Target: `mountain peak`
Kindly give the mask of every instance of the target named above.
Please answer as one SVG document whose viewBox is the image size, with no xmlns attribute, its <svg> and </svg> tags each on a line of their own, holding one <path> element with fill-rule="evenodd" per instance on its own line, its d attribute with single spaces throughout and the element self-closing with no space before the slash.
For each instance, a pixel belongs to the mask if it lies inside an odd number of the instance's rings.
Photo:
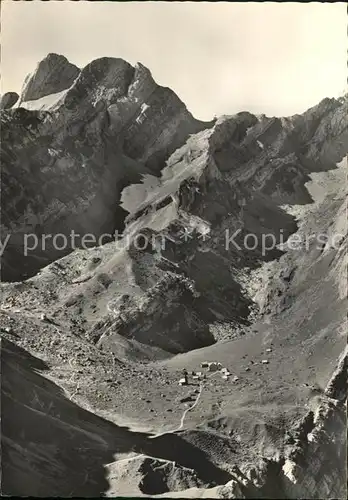
<svg viewBox="0 0 348 500">
<path fill-rule="evenodd" d="M 62 55 L 54 53 L 49 53 L 44 59 L 39 62 L 34 72 L 27 77 L 23 89 L 21 99 L 23 101 L 27 101 L 39 99 L 48 95 L 60 92 L 69 88 L 80 73 L 80 69 L 76 66 L 68 61 L 66 57 Z"/>
</svg>

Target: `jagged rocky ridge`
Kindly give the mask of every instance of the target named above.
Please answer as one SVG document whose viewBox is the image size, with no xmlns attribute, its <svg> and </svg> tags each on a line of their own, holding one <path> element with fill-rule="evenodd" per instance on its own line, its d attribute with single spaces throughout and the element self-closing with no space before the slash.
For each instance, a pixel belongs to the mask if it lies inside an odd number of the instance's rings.
<svg viewBox="0 0 348 500">
<path fill-rule="evenodd" d="M 139 64 L 134 69 L 123 60 L 106 58 L 92 62 L 80 72 L 63 58 L 51 54 L 26 83 L 19 106 L 2 112 L 3 134 L 2 213 L 3 235 L 12 234 L 2 259 L 2 280 L 16 281 L 35 274 L 29 281 L 2 285 L 2 304 L 18 327 L 12 311 L 21 311 L 28 327 L 20 326 L 18 344 L 51 360 L 60 355 L 65 363 L 72 359 L 76 342 L 86 342 L 84 349 L 116 357 L 116 373 L 127 369 L 128 361 L 150 362 L 211 345 L 227 339 L 246 343 L 255 342 L 253 329 L 263 336 L 279 337 L 290 349 L 311 344 L 315 354 L 326 348 L 327 355 L 322 381 L 328 379 L 343 343 L 344 287 L 340 274 L 345 269 L 346 237 L 336 249 L 311 247 L 309 252 L 271 250 L 264 255 L 260 246 L 248 251 L 229 245 L 225 235 L 240 230 L 235 242 L 241 244 L 245 234 L 272 235 L 278 240 L 315 231 L 333 232 L 332 221 L 344 230 L 344 196 L 333 196 L 302 225 L 283 205 L 310 206 L 313 201 L 306 184 L 314 173 L 332 171 L 347 152 L 347 100 L 326 99 L 302 115 L 274 119 L 243 112 L 204 124 L 193 119 L 179 99 L 169 90 L 156 86 L 148 70 Z M 325 456 L 326 448 L 319 443 L 315 451 L 312 444 L 305 452 L 309 465 L 296 470 L 297 457 L 289 451 L 260 451 L 261 465 L 245 480 L 254 452 L 237 471 L 226 474 L 206 468 L 197 481 L 189 480 L 187 485 L 208 488 L 227 482 L 226 488 L 213 494 L 231 496 L 297 498 L 300 494 L 312 499 L 323 494 L 326 485 L 315 487 L 310 480 L 313 454 Z M 123 239 L 93 249 L 76 251 L 36 273 L 40 268 L 63 254 L 50 248 L 22 258 L 23 234 L 68 233 L 72 230 L 98 235 L 119 229 Z M 42 331 L 36 317 L 48 310 L 59 328 L 60 344 L 54 329 L 35 336 L 35 329 Z M 306 427 L 308 410 L 301 395 L 297 418 Z M 137 250 L 134 239 L 140 233 L 152 243 L 143 250 Z M 271 277 L 259 283 L 256 278 L 265 265 L 270 265 Z M 137 375 L 140 393 L 152 390 Z M 85 396 L 96 411 L 100 405 L 86 391 Z M 328 346 L 322 333 L 330 328 L 332 345 Z M 332 418 L 341 420 L 341 403 L 327 403 L 339 407 Z M 163 485 L 142 493 L 161 493 L 167 490 Z M 89 363 L 85 353 L 76 356 L 77 363 Z M 331 491 L 336 480 L 334 471 L 328 473 Z M 215 427 L 225 415 L 209 418 Z M 167 457 L 146 450 L 144 454 L 171 460 Z M 344 487 L 340 481 L 334 494 L 341 495 Z M 67 78 L 55 79 L 57 67 Z M 178 462 L 186 469 L 194 468 L 193 464 Z M 305 315 L 313 317 L 310 324 L 303 323 Z M 216 479 L 207 483 L 207 470 Z M 274 477 L 285 476 L 275 487 Z M 343 439 L 341 429 L 337 427 L 337 439 Z M 278 408 L 288 403 L 280 398 Z M 302 476 L 294 487 L 296 474 Z M 302 436 L 300 423 L 296 434 Z"/>
<path fill-rule="evenodd" d="M 140 64 L 133 67 L 122 59 L 104 58 L 93 61 L 80 71 L 63 57 L 49 54 L 25 84 L 19 107 L 2 111 L 2 211 L 1 232 L 3 240 L 11 232 L 11 239 L 2 259 L 2 275 L 4 280 L 20 279 L 23 273 L 31 274 L 60 255 L 47 240 L 46 249 L 23 259 L 23 234 L 28 233 L 57 233 L 70 234 L 72 230 L 80 234 L 91 233 L 97 236 L 122 229 L 125 212 L 119 205 L 120 192 L 127 184 L 140 180 L 142 174 L 159 172 L 169 154 L 184 142 L 189 135 L 209 125 L 195 120 L 180 100 L 170 89 L 158 86 L 147 69 Z"/>
</svg>

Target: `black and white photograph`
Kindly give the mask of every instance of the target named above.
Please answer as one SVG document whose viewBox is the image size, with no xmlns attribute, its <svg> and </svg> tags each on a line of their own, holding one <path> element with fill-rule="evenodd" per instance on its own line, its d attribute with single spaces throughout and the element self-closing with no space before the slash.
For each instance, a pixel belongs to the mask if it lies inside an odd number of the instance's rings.
<svg viewBox="0 0 348 500">
<path fill-rule="evenodd" d="M 347 499 L 347 219 L 348 89 L 347 85 L 347 2 L 270 2 L 3 0 L 1 4 L 0 115 L 0 239 L 1 497 L 70 498 Z"/>
</svg>

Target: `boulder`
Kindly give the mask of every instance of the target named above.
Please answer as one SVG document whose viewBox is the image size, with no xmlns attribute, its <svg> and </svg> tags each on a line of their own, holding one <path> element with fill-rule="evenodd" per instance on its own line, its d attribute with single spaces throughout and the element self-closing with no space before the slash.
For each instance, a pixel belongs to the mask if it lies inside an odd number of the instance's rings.
<svg viewBox="0 0 348 500">
<path fill-rule="evenodd" d="M 1 97 L 0 104 L 0 109 L 9 109 L 13 107 L 19 99 L 19 95 L 15 92 L 7 92 Z"/>
</svg>

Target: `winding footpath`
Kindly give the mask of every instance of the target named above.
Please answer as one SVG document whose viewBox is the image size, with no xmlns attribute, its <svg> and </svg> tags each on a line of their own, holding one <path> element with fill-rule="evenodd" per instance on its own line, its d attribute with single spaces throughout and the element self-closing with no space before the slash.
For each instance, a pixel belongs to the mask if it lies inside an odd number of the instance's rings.
<svg viewBox="0 0 348 500">
<path fill-rule="evenodd" d="M 167 431 L 148 437 L 152 439 L 168 434 L 172 434 L 179 431 L 183 429 L 185 419 L 188 412 L 194 409 L 197 405 L 200 399 L 203 389 L 203 381 L 200 381 L 200 387 L 199 392 L 195 401 L 192 406 L 191 406 L 184 410 L 184 411 L 180 420 L 180 423 L 178 427 L 172 430 Z M 208 378 L 212 377 L 218 373 L 219 373 L 219 370 L 208 375 L 207 379 Z"/>
<path fill-rule="evenodd" d="M 195 401 L 192 406 L 191 406 L 184 410 L 184 411 L 181 417 L 179 425 L 177 428 L 159 433 L 149 437 L 149 439 L 153 439 L 168 434 L 172 434 L 182 430 L 187 413 L 192 410 L 196 407 L 200 399 L 202 392 L 203 388 L 203 384 L 201 380 L 200 385 L 200 387 L 199 392 Z"/>
<path fill-rule="evenodd" d="M 201 380 L 200 385 L 200 387 L 199 392 L 195 401 L 193 405 L 189 407 L 184 411 L 180 421 L 180 424 L 178 428 L 170 432 L 173 433 L 179 431 L 183 428 L 185 419 L 188 412 L 194 409 L 195 407 L 198 403 L 202 393 L 203 388 L 203 384 Z"/>
</svg>

